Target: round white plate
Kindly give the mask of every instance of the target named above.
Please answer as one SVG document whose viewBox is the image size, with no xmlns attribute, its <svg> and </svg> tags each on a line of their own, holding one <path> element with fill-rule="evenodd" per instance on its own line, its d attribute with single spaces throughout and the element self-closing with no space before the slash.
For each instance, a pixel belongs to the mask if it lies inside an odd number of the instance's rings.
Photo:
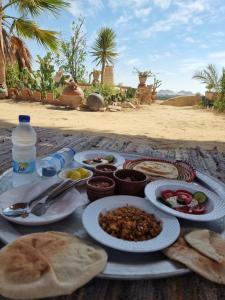
<svg viewBox="0 0 225 300">
<path fill-rule="evenodd" d="M 125 159 L 120 155 L 116 153 L 108 151 L 98 150 L 88 150 L 86 151 L 80 152 L 75 154 L 74 159 L 76 162 L 88 168 L 94 169 L 98 164 L 92 165 L 88 165 L 90 164 L 83 163 L 83 161 L 88 159 L 92 159 L 96 157 L 104 157 L 109 155 L 113 155 L 114 157 L 115 158 L 113 163 L 111 163 L 117 167 L 121 165 L 125 162 Z"/>
<path fill-rule="evenodd" d="M 63 170 L 58 174 L 58 176 L 59 178 L 65 180 L 65 179 L 69 179 L 73 181 L 77 181 L 70 178 L 66 177 L 66 175 L 68 171 L 77 169 L 79 168 L 68 168 Z M 85 169 L 87 170 L 89 174 L 88 177 L 87 177 L 83 179 L 78 183 L 77 182 L 77 186 L 81 186 L 85 184 L 92 176 L 93 178 L 93 172 L 90 170 Z"/>
<path fill-rule="evenodd" d="M 30 214 L 25 218 L 19 217 L 13 218 L 4 216 L 1 212 L 1 216 L 10 221 L 11 222 L 23 225 L 32 226 L 36 226 L 49 224 L 54 223 L 63 219 L 70 215 L 70 214 L 74 212 L 75 209 L 84 204 L 84 200 L 82 198 L 81 194 L 77 190 L 73 188 L 64 195 L 62 199 L 51 205 L 45 214 L 39 217 L 32 214 Z M 13 203 L 15 203 L 11 201 L 4 201 L 4 207 L 6 207 Z"/>
<path fill-rule="evenodd" d="M 216 220 L 221 218 L 225 216 L 225 203 L 224 199 L 220 199 L 216 194 L 203 187 L 196 183 L 188 183 L 183 181 L 169 180 L 159 180 L 149 183 L 145 188 L 145 194 L 149 201 L 158 208 L 163 211 L 177 217 L 193 221 L 207 221 L 205 222 Z M 175 191 L 181 189 L 186 190 L 192 193 L 199 191 L 203 192 L 207 195 L 208 199 L 205 205 L 207 210 L 207 213 L 200 215 L 198 215 L 183 213 L 169 207 L 157 200 L 158 197 L 160 197 L 162 191 L 166 190 L 170 190 Z"/>
<path fill-rule="evenodd" d="M 179 235 L 180 231 L 180 226 L 178 220 L 174 217 L 162 212 L 149 203 L 146 199 L 132 196 L 122 196 L 112 196 L 103 198 L 93 202 L 86 208 L 83 214 L 82 218 L 83 226 L 90 236 L 99 242 L 109 247 L 119 250 L 130 252 L 151 252 L 160 250 L 169 246 L 176 240 Z M 161 221 L 162 225 L 162 230 L 160 234 L 156 237 L 152 239 L 145 241 L 136 242 L 119 239 L 112 236 L 103 230 L 99 224 L 98 219 L 101 212 L 106 212 L 126 205 L 128 204 L 134 206 L 147 212 L 154 214 L 157 219 Z"/>
</svg>

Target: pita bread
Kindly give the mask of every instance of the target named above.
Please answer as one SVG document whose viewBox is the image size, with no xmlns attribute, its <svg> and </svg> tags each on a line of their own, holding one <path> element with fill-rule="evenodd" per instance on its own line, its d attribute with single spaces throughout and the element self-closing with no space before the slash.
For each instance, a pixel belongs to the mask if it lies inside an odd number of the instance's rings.
<svg viewBox="0 0 225 300">
<path fill-rule="evenodd" d="M 78 238 L 68 234 L 56 232 L 47 232 L 45 233 L 39 233 L 28 235 L 19 239 L 4 247 L 0 252 L 0 294 L 6 298 L 15 299 L 36 299 L 70 294 L 78 288 L 86 283 L 102 271 L 105 267 L 107 260 L 107 255 L 105 251 L 99 247 L 88 243 Z"/>
<path fill-rule="evenodd" d="M 214 260 L 219 263 L 221 263 L 223 260 L 223 256 L 219 255 L 213 246 L 212 246 L 210 238 L 211 235 L 209 230 L 198 230 L 191 232 L 184 236 L 187 243 L 192 247 L 197 250 L 204 255 Z"/>
<path fill-rule="evenodd" d="M 220 284 L 225 284 L 225 260 L 221 263 L 216 262 L 213 260 L 207 257 L 188 245 L 184 238 L 184 234 L 182 234 L 176 242 L 172 246 L 162 251 L 166 256 L 171 259 L 179 262 L 185 265 L 192 270 L 207 279 Z M 224 253 L 225 245 L 225 241 L 220 237 L 213 235 L 212 242 L 212 244 L 218 254 L 221 255 Z"/>
<path fill-rule="evenodd" d="M 178 172 L 177 168 L 172 164 L 171 163 L 152 161 L 144 161 L 139 163 L 133 168 L 136 170 L 144 172 L 147 175 L 153 177 L 159 177 L 173 179 L 177 179 L 178 175 L 179 175 Z"/>
</svg>

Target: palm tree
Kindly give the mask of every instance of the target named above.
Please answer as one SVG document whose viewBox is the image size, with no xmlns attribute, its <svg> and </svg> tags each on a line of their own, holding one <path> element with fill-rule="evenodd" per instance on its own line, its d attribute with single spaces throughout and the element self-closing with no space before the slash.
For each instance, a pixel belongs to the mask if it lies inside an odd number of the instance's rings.
<svg viewBox="0 0 225 300">
<path fill-rule="evenodd" d="M 218 92 L 220 84 L 220 79 L 217 72 L 215 65 L 211 64 L 209 64 L 204 70 L 195 72 L 192 78 L 195 79 L 199 80 L 201 83 L 205 84 L 208 91 L 211 91 Z"/>
<path fill-rule="evenodd" d="M 54 51 L 56 51 L 58 45 L 57 32 L 41 29 L 33 19 L 35 17 L 39 15 L 43 12 L 49 12 L 55 14 L 70 4 L 66 1 L 60 0 L 7 0 L 5 5 L 3 7 L 3 1 L 0 0 L 0 87 L 6 87 L 6 63 L 10 61 L 17 61 L 20 68 L 28 67 L 26 68 L 31 69 L 31 55 L 22 39 L 24 38 L 35 39 L 40 44 Z M 16 16 L 8 14 L 9 10 L 7 10 L 13 6 L 17 11 Z"/>
<path fill-rule="evenodd" d="M 101 65 L 101 83 L 105 82 L 104 81 L 104 76 L 105 66 L 108 64 L 112 64 L 117 56 L 119 55 L 116 51 L 116 41 L 115 43 L 116 35 L 112 28 L 106 27 L 102 27 L 104 28 L 101 28 L 95 41 L 95 45 L 92 49 L 91 54 L 95 57 L 94 62 L 97 62 L 97 65 Z"/>
</svg>

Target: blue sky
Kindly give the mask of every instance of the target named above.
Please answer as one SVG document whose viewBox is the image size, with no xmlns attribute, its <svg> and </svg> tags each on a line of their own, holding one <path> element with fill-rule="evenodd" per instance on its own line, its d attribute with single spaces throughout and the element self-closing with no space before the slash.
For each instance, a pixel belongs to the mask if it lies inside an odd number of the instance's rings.
<svg viewBox="0 0 225 300">
<path fill-rule="evenodd" d="M 163 83 L 160 89 L 185 90 L 190 90 L 194 92 L 204 92 L 204 86 L 192 79 L 193 72 L 204 67 L 209 63 L 215 63 L 219 72 L 225 64 L 225 0 L 71 0 L 71 7 L 56 18 L 50 15 L 43 15 L 37 20 L 43 28 L 59 31 L 65 39 L 71 35 L 71 24 L 79 15 L 86 17 L 85 28 L 87 34 L 89 51 L 92 46 L 98 30 L 101 26 L 111 26 L 117 34 L 117 49 L 120 54 L 115 64 L 115 82 L 136 87 L 138 83 L 137 76 L 133 71 L 134 66 L 141 70 L 152 70 Z M 45 50 L 33 42 L 26 41 L 34 57 L 38 54 L 44 55 Z M 88 56 L 86 62 L 87 68 L 90 72 L 95 66 L 92 62 L 92 57 Z M 151 84 L 151 79 L 147 82 Z"/>
</svg>

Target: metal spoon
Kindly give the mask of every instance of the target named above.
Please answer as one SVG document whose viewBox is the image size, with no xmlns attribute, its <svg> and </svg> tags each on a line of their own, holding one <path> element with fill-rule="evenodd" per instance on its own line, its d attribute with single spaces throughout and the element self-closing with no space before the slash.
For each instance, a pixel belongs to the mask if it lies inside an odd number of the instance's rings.
<svg viewBox="0 0 225 300">
<path fill-rule="evenodd" d="M 66 180 L 61 183 L 56 183 L 51 186 L 30 201 L 28 202 L 19 202 L 11 205 L 3 210 L 2 212 L 5 216 L 10 217 L 17 217 L 23 215 L 25 216 L 31 209 L 34 203 L 43 199 L 44 198 L 46 199 L 48 196 L 53 195 L 54 197 L 54 193 L 57 193 L 57 191 L 65 186 L 70 180 Z"/>
<path fill-rule="evenodd" d="M 46 213 L 46 212 L 50 206 L 61 199 L 62 199 L 62 196 L 67 193 L 67 192 L 81 181 L 83 179 L 75 181 L 68 182 L 68 183 L 65 187 L 61 189 L 56 193 L 52 194 L 42 201 L 38 203 L 31 209 L 30 213 L 31 213 L 37 216 L 40 216 Z"/>
</svg>

